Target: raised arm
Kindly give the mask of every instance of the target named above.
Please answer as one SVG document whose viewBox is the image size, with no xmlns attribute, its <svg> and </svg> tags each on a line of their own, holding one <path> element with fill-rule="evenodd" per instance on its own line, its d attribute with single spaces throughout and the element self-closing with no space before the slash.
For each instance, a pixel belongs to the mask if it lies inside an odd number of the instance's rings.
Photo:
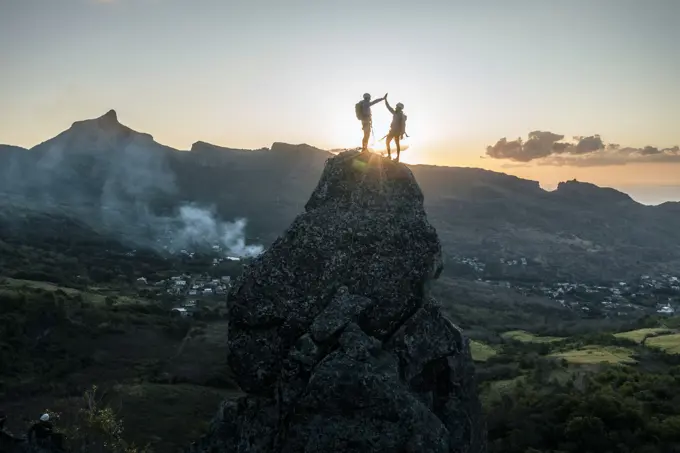
<svg viewBox="0 0 680 453">
<path fill-rule="evenodd" d="M 387 96 L 387 92 L 384 97 L 380 98 L 375 100 L 370 103 L 370 106 L 372 106 L 384 100 L 386 100 Z"/>
<path fill-rule="evenodd" d="M 390 106 L 386 98 L 385 100 L 385 104 L 388 110 L 393 114 L 395 114 L 395 110 Z"/>
</svg>

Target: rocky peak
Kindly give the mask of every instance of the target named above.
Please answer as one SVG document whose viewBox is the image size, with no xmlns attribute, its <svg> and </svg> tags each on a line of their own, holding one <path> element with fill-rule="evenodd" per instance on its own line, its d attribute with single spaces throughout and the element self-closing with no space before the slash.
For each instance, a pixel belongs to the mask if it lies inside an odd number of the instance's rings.
<svg viewBox="0 0 680 453">
<path fill-rule="evenodd" d="M 104 131 L 116 131 L 118 132 L 127 130 L 132 131 L 132 130 L 121 124 L 118 120 L 117 114 L 115 110 L 112 109 L 103 115 L 97 118 L 78 121 L 73 123 L 72 128 L 82 129 L 86 128 L 97 129 Z"/>
<path fill-rule="evenodd" d="M 271 152 L 275 153 L 290 154 L 301 154 L 314 153 L 329 154 L 328 152 L 312 146 L 307 144 L 291 144 L 280 142 L 274 142 L 270 148 Z"/>
<path fill-rule="evenodd" d="M 192 144 L 190 151 L 192 153 L 212 156 L 217 157 L 230 157 L 235 156 L 242 157 L 255 155 L 267 150 L 266 148 L 255 150 L 224 147 L 201 141 L 199 141 Z"/>
<path fill-rule="evenodd" d="M 564 182 L 560 182 L 555 190 L 555 194 L 578 201 L 587 201 L 593 203 L 635 203 L 633 199 L 628 195 L 613 188 L 600 187 L 591 183 L 581 182 L 574 179 Z"/>
<path fill-rule="evenodd" d="M 120 123 L 115 110 L 110 110 L 102 116 L 92 119 L 88 119 L 74 122 L 70 128 L 55 137 L 35 146 L 31 151 L 52 151 L 57 150 L 66 151 L 72 154 L 81 154 L 115 152 L 133 143 L 137 146 L 159 146 L 150 134 L 138 132 Z"/>
<path fill-rule="evenodd" d="M 240 386 L 248 394 L 237 401 L 224 402 L 208 434 L 190 448 L 190 452 L 389 452 L 485 452 L 486 445 L 468 340 L 442 313 L 437 302 L 429 296 L 428 285 L 442 270 L 441 247 L 435 229 L 429 224 L 423 206 L 423 194 L 408 167 L 374 155 L 349 150 L 329 159 L 319 182 L 305 208 L 285 233 L 246 269 L 230 293 L 229 362 Z"/>
<path fill-rule="evenodd" d="M 99 122 L 103 124 L 120 124 L 118 121 L 117 114 L 115 110 L 111 109 L 105 114 L 99 118 L 98 119 Z"/>
</svg>

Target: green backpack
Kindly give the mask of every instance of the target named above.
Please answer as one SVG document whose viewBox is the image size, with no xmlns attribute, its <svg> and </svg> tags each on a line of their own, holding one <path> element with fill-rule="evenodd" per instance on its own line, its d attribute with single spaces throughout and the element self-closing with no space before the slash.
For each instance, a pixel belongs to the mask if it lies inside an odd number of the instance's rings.
<svg viewBox="0 0 680 453">
<path fill-rule="evenodd" d="M 359 102 L 355 104 L 355 113 L 358 120 L 362 121 L 364 120 L 363 105 L 362 106 L 363 101 L 359 101 Z"/>
</svg>

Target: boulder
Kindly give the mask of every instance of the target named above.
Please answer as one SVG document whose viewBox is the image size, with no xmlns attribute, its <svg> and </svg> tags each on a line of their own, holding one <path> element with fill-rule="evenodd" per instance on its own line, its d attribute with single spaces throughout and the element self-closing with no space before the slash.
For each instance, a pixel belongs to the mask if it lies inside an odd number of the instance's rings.
<svg viewBox="0 0 680 453">
<path fill-rule="evenodd" d="M 442 270 L 441 244 L 424 211 L 422 192 L 408 167 L 369 153 L 348 150 L 328 160 L 322 176 L 304 210 L 280 238 L 245 270 L 230 292 L 229 363 L 246 395 L 237 401 L 223 403 L 208 433 L 188 450 L 192 452 L 368 452 L 456 452 L 480 453 L 486 451 L 485 430 L 474 382 L 474 372 L 467 337 L 443 315 L 437 302 L 429 296 L 429 284 Z"/>
</svg>

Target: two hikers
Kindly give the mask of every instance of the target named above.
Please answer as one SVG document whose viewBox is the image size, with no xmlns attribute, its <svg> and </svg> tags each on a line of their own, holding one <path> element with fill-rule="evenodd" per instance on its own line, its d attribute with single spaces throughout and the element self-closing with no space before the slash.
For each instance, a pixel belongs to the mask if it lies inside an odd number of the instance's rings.
<svg viewBox="0 0 680 453">
<path fill-rule="evenodd" d="M 391 153 L 390 144 L 393 139 L 396 145 L 397 151 L 396 161 L 399 161 L 401 147 L 400 146 L 400 140 L 406 135 L 405 128 L 406 116 L 403 111 L 404 106 L 401 102 L 396 105 L 396 110 L 391 107 L 387 101 L 387 93 L 381 98 L 371 101 L 371 94 L 365 93 L 362 100 L 355 105 L 357 119 L 361 121 L 363 130 L 362 151 L 368 151 L 368 143 L 372 128 L 372 119 L 371 106 L 372 106 L 384 100 L 387 108 L 393 114 L 393 119 L 388 134 L 385 136 L 388 156 L 391 160 Z"/>
</svg>

